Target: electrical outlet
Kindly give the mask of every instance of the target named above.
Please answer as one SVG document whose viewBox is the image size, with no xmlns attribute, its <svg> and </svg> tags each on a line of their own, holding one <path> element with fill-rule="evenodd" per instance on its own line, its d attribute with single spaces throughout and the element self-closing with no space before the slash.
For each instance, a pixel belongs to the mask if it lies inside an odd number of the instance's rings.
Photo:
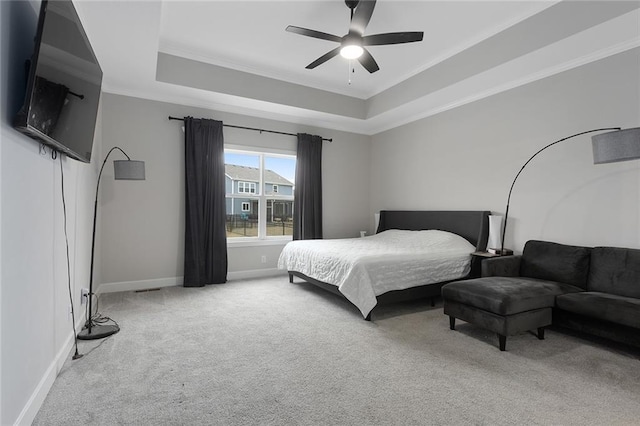
<svg viewBox="0 0 640 426">
<path fill-rule="evenodd" d="M 81 288 L 81 305 L 85 305 L 88 301 L 89 293 L 89 289 L 85 288 Z"/>
<path fill-rule="evenodd" d="M 261 263 L 265 264 L 267 261 L 267 259 L 266 255 L 262 255 L 261 258 Z"/>
</svg>

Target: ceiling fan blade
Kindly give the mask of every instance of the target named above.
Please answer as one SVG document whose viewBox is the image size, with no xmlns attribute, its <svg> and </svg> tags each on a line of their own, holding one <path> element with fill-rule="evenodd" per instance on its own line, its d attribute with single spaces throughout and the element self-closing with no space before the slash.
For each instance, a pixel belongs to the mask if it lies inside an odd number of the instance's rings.
<svg viewBox="0 0 640 426">
<path fill-rule="evenodd" d="M 307 69 L 312 69 L 320 65 L 339 54 L 341 47 L 342 46 L 339 46 L 320 57 L 305 67 Z"/>
<path fill-rule="evenodd" d="M 398 32 L 394 33 L 388 33 L 371 35 L 363 37 L 362 44 L 365 46 L 386 45 L 418 42 L 423 40 L 423 32 Z"/>
<path fill-rule="evenodd" d="M 376 0 L 360 0 L 356 8 L 351 21 L 349 30 L 349 34 L 356 34 L 360 36 L 363 36 L 365 30 L 370 20 L 374 10 L 376 2 Z"/>
<path fill-rule="evenodd" d="M 304 28 L 290 25 L 291 26 L 287 26 L 286 31 L 294 33 L 305 36 L 336 42 L 340 43 L 342 40 L 342 38 L 334 35 L 322 32 Z"/>
<path fill-rule="evenodd" d="M 371 54 L 365 49 L 364 49 L 363 53 L 358 59 L 358 60 L 362 65 L 369 73 L 373 73 L 379 70 L 379 66 L 378 65 Z"/>
</svg>

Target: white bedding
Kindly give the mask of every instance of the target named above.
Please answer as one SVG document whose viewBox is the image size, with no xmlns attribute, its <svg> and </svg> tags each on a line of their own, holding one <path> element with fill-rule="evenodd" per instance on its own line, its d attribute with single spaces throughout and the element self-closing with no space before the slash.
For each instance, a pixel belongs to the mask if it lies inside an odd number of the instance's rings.
<svg viewBox="0 0 640 426">
<path fill-rule="evenodd" d="M 278 268 L 298 272 L 320 281 L 337 286 L 340 292 L 360 310 L 365 318 L 376 305 L 376 296 L 392 290 L 400 290 L 421 285 L 441 282 L 460 278 L 470 273 L 471 253 L 477 249 L 461 236 L 444 231 L 434 230 L 416 231 L 388 230 L 372 236 L 361 238 L 325 240 L 304 240 L 292 241 L 285 246 L 279 258 Z"/>
</svg>

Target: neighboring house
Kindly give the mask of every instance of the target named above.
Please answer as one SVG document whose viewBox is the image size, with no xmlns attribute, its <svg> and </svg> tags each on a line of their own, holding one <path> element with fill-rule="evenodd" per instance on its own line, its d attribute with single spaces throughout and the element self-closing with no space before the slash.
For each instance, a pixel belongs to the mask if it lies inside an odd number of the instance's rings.
<svg viewBox="0 0 640 426">
<path fill-rule="evenodd" d="M 257 218 L 258 212 L 258 199 L 253 197 L 260 195 L 260 170 L 253 167 L 225 164 L 225 182 L 226 194 L 234 196 L 226 198 L 226 215 L 238 215 L 244 218 L 251 219 Z M 292 220 L 293 206 L 293 201 L 276 198 L 282 196 L 292 197 L 294 184 L 274 171 L 265 168 L 263 194 L 267 196 L 273 196 L 273 199 L 267 199 L 267 222 Z M 246 194 L 248 198 L 239 197 L 239 195 Z"/>
</svg>

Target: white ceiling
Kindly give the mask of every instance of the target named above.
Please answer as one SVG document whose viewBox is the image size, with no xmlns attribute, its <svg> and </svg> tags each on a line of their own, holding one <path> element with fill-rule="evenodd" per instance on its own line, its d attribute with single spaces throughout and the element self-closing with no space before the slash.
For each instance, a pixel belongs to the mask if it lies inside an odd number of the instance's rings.
<svg viewBox="0 0 640 426">
<path fill-rule="evenodd" d="M 348 83 L 348 60 L 336 58 L 313 70 L 306 70 L 305 66 L 338 45 L 332 42 L 310 38 L 286 32 L 287 25 L 296 25 L 341 36 L 346 34 L 349 24 L 349 10 L 342 0 L 331 1 L 247 2 L 164 2 L 162 10 L 162 23 L 160 29 L 160 49 L 165 52 L 191 56 L 215 64 L 248 71 L 365 99 L 399 82 L 424 69 L 429 62 L 448 56 L 491 34 L 508 22 L 515 22 L 551 4 L 528 2 L 403 2 L 382 0 L 378 2 L 365 34 L 372 34 L 401 31 L 425 31 L 424 42 L 392 46 L 375 46 L 368 48 L 382 68 L 371 75 L 358 64 L 351 87 Z"/>
<path fill-rule="evenodd" d="M 379 0 L 365 34 L 406 31 L 424 31 L 424 42 L 389 46 L 369 47 L 381 70 L 371 75 L 357 63 L 349 85 L 348 61 L 338 56 L 313 70 L 304 69 L 306 65 L 335 47 L 335 43 L 285 32 L 286 25 L 294 25 L 342 36 L 348 31 L 349 11 L 343 1 L 122 1 L 76 0 L 76 6 L 104 72 L 103 89 L 108 92 L 368 134 L 372 134 L 617 53 L 640 46 L 640 1 L 481 1 L 413 1 Z"/>
</svg>

